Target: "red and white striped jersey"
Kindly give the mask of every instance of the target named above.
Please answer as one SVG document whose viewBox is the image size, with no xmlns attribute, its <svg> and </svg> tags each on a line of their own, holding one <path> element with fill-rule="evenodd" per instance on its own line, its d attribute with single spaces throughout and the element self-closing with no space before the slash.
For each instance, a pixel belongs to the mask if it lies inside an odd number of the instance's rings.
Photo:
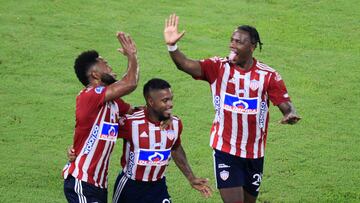
<svg viewBox="0 0 360 203">
<path fill-rule="evenodd" d="M 231 63 L 226 59 L 215 57 L 199 61 L 202 69 L 202 78 L 195 78 L 208 81 L 210 85 L 213 98 L 213 103 L 215 110 L 215 116 L 211 130 L 210 146 L 215 149 L 237 156 L 244 158 L 256 159 L 264 156 L 264 152 L 266 141 L 269 116 L 268 110 L 269 106 L 269 99 L 274 105 L 278 105 L 284 102 L 290 101 L 285 85 L 281 77 L 275 70 L 253 58 L 253 66 L 247 71 L 242 70 L 235 65 Z"/>
<path fill-rule="evenodd" d="M 125 120 L 119 131 L 119 136 L 124 138 L 123 154 L 121 160 L 121 166 L 122 164 L 124 174 L 130 179 L 135 180 L 148 182 L 157 181 L 164 177 L 166 169 L 171 158 L 171 149 L 180 145 L 181 141 L 180 137 L 182 130 L 182 123 L 180 119 L 176 117 L 172 116 L 172 125 L 169 125 L 166 129 L 160 130 L 160 122 L 154 122 L 150 121 L 147 115 L 147 110 L 141 110 L 131 115 L 127 115 Z"/>
<path fill-rule="evenodd" d="M 105 94 L 107 87 L 99 86 L 95 88 L 91 87 L 83 89 L 76 98 L 76 121 L 73 146 L 75 150 L 76 160 L 65 165 L 62 173 L 65 180 L 69 174 L 78 179 L 89 183 L 101 188 L 107 188 L 107 179 L 109 160 L 112 151 L 118 134 L 118 124 L 120 116 L 125 114 L 131 106 L 120 99 L 118 99 L 108 102 L 104 102 Z"/>
</svg>

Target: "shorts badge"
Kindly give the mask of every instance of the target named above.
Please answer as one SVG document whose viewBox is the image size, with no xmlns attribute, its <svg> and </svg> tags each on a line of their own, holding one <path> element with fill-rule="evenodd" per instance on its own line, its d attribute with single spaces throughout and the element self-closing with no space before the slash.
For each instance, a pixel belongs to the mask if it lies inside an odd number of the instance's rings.
<svg viewBox="0 0 360 203">
<path fill-rule="evenodd" d="M 229 172 L 224 170 L 220 172 L 220 178 L 224 181 L 226 181 L 227 180 L 229 176 Z"/>
</svg>

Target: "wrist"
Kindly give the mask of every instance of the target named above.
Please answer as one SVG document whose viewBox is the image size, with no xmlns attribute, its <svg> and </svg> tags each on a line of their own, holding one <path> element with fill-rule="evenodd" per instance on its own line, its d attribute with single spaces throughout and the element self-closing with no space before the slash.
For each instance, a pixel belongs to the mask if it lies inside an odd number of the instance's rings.
<svg viewBox="0 0 360 203">
<path fill-rule="evenodd" d="M 177 50 L 178 48 L 177 44 L 176 43 L 173 45 L 167 45 L 168 50 L 169 52 L 173 52 Z"/>
</svg>

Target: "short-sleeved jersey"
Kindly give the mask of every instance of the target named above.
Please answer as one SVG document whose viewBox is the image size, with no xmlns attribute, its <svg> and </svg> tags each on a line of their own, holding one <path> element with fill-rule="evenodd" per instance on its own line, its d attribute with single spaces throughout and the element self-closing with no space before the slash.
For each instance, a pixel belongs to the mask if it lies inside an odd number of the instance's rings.
<svg viewBox="0 0 360 203">
<path fill-rule="evenodd" d="M 285 85 L 280 75 L 273 69 L 265 64 L 253 59 L 253 65 L 249 70 L 245 71 L 223 58 L 214 57 L 209 59 L 201 60 L 200 63 L 202 70 L 202 78 L 195 78 L 209 82 L 211 89 L 215 111 L 215 116 L 211 130 L 210 147 L 239 157 L 256 159 L 264 156 L 264 152 L 266 141 L 269 116 L 268 110 L 269 106 L 269 99 L 274 105 L 278 105 L 284 102 L 290 101 Z"/>
<path fill-rule="evenodd" d="M 69 174 L 78 179 L 89 183 L 101 188 L 107 188 L 107 179 L 109 159 L 118 135 L 118 124 L 120 116 L 125 114 L 129 110 L 130 106 L 119 98 L 112 101 L 106 102 L 104 101 L 105 97 L 106 87 L 102 86 L 95 87 L 97 88 L 91 87 L 83 89 L 76 98 L 76 122 L 75 126 L 73 146 L 75 150 L 76 160 L 65 165 L 63 172 L 63 177 L 66 179 Z"/>
<path fill-rule="evenodd" d="M 131 115 L 126 115 L 124 122 L 120 124 L 119 137 L 124 138 L 123 154 L 121 160 L 121 164 L 125 175 L 129 178 L 133 180 L 148 182 L 151 182 L 159 180 L 164 177 L 166 169 L 171 158 L 171 150 L 181 144 L 180 136 L 182 131 L 182 123 L 180 119 L 174 116 L 172 118 L 172 125 L 168 125 L 168 127 L 162 130 L 160 128 L 160 122 L 154 122 L 150 121 L 145 110 L 141 110 Z"/>
</svg>

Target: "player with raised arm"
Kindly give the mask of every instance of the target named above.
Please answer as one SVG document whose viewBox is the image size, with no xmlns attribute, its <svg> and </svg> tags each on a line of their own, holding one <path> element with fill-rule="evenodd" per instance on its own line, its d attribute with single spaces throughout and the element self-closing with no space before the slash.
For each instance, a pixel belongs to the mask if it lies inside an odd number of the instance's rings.
<svg viewBox="0 0 360 203">
<path fill-rule="evenodd" d="M 138 83 L 139 73 L 139 68 L 137 58 L 137 52 L 135 44 L 131 37 L 122 32 L 118 32 L 117 38 L 121 45 L 119 51 L 127 57 L 128 61 L 128 68 L 126 73 L 121 80 L 116 81 L 116 74 L 112 70 L 105 59 L 100 56 L 96 51 L 87 51 L 80 54 L 75 61 L 74 69 L 79 81 L 86 87 L 79 94 L 76 99 L 76 125 L 75 125 L 73 146 L 76 157 L 75 161 L 67 163 L 62 172 L 64 179 L 64 192 L 68 202 L 107 202 L 107 187 L 109 159 L 118 135 L 118 123 L 120 116 L 131 111 L 130 105 L 122 101 L 121 97 L 130 93 L 136 89 Z"/>
<path fill-rule="evenodd" d="M 301 119 L 292 104 L 283 80 L 277 71 L 265 64 L 260 62 L 253 57 L 253 53 L 259 44 L 261 51 L 262 45 L 258 32 L 254 27 L 246 25 L 237 27 L 230 38 L 230 55 L 224 58 L 217 57 L 201 60 L 193 60 L 188 58 L 179 50 L 177 43 L 184 35 L 184 31 L 178 32 L 179 17 L 173 14 L 165 20 L 164 37 L 170 56 L 178 69 L 187 73 L 196 79 L 207 81 L 210 85 L 215 113 L 211 131 L 210 145 L 214 150 L 214 163 L 217 186 L 225 203 L 255 202 L 258 194 L 263 172 L 263 165 L 269 118 L 269 101 L 279 108 L 283 115 L 281 124 L 295 124 Z"/>
</svg>

